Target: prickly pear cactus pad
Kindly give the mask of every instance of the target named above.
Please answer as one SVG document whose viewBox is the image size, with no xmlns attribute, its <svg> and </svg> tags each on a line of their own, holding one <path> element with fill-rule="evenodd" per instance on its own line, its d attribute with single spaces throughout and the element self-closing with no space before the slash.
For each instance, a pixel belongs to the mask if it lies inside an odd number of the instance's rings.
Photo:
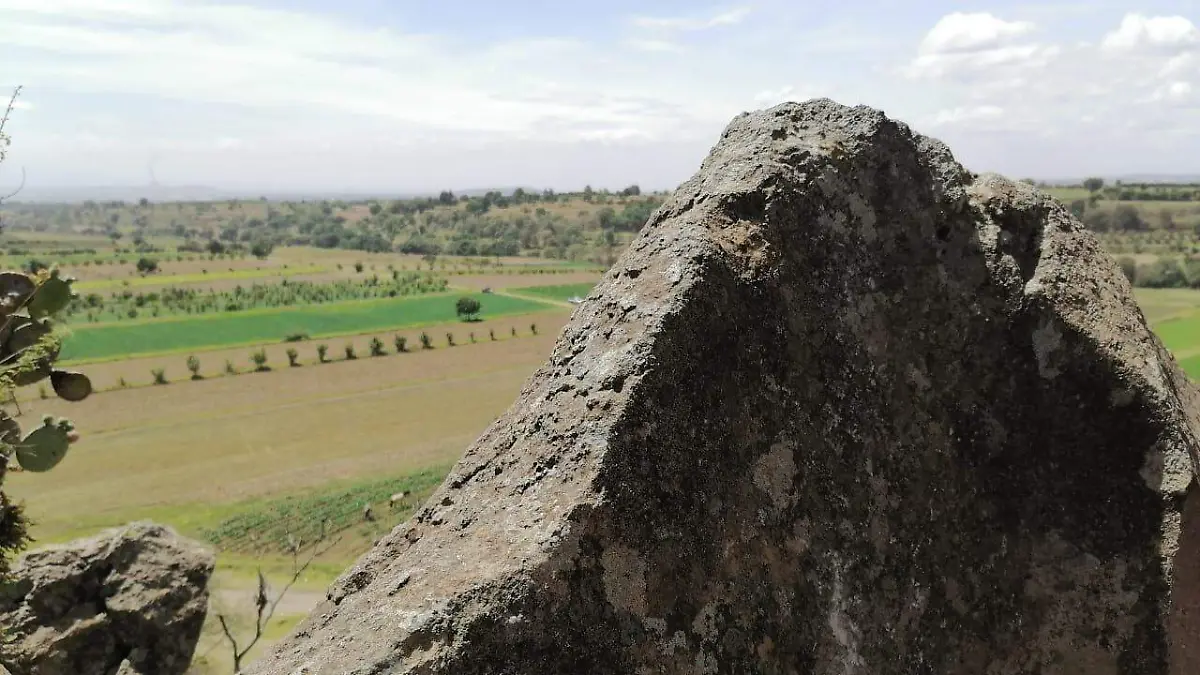
<svg viewBox="0 0 1200 675">
<path fill-rule="evenodd" d="M 52 385 L 56 394 L 65 401 L 76 402 L 86 399 L 93 391 L 92 385 L 89 378 L 84 373 L 73 371 L 53 370 L 50 375 Z"/>
<path fill-rule="evenodd" d="M 73 437 L 74 428 L 72 423 L 66 419 L 56 420 L 49 415 L 44 418 L 42 426 L 30 432 L 17 445 L 16 456 L 19 464 L 25 471 L 40 472 L 49 471 L 62 461 L 68 450 Z"/>
<path fill-rule="evenodd" d="M 27 310 L 32 318 L 38 319 L 50 316 L 66 308 L 70 302 L 74 294 L 71 286 L 75 279 L 61 277 L 59 270 L 53 270 L 37 288 L 27 305 Z"/>
</svg>

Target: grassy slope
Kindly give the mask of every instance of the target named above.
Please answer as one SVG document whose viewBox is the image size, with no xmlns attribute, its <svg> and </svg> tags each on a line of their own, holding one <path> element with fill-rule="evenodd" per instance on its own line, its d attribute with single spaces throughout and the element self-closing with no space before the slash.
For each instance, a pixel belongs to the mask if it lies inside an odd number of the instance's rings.
<svg viewBox="0 0 1200 675">
<path fill-rule="evenodd" d="M 518 295 L 535 297 L 560 302 L 565 301 L 572 297 L 586 297 L 594 287 L 596 283 L 577 283 L 575 284 L 547 285 L 512 288 L 505 288 L 505 292 Z"/>
<path fill-rule="evenodd" d="M 314 337 L 352 334 L 455 320 L 455 301 L 461 293 L 381 300 L 359 301 L 291 308 L 257 310 L 235 313 L 75 327 L 64 343 L 62 358 L 64 362 L 98 360 L 121 356 L 141 355 L 281 341 L 287 334 L 305 332 Z M 482 302 L 483 318 L 526 313 L 544 309 L 545 305 L 534 300 L 492 295 L 472 295 Z"/>
</svg>

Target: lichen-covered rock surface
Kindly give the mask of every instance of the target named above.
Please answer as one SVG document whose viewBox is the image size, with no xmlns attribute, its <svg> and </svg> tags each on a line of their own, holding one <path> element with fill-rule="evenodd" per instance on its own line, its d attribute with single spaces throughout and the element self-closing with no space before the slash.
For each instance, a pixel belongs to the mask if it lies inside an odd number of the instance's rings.
<svg viewBox="0 0 1200 675">
<path fill-rule="evenodd" d="M 1030 186 L 964 170 L 946 147 L 871 109 L 815 100 L 737 117 L 693 178 L 681 186 L 572 317 L 546 365 L 534 374 L 512 407 L 483 434 L 414 519 L 393 531 L 331 587 L 328 600 L 251 672 L 271 675 L 653 673 L 1155 675 L 1194 656 L 1198 619 L 1171 604 L 1173 564 L 1197 533 L 1194 489 L 1200 422 L 1196 394 L 1146 325 L 1127 282 L 1096 241 L 1062 206 Z"/>
<path fill-rule="evenodd" d="M 162 526 L 142 522 L 104 532 L 94 537 L 30 552 L 19 558 L 13 570 L 14 583 L 0 590 L 0 627 L 4 632 L 0 653 L 0 673 L 6 666 L 13 675 L 182 675 L 189 667 L 207 610 L 208 582 L 215 564 L 212 552 Z"/>
</svg>

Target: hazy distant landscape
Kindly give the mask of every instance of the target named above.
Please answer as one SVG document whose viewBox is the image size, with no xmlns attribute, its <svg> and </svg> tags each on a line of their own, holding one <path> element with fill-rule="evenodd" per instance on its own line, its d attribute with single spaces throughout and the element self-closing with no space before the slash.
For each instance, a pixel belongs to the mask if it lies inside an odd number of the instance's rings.
<svg viewBox="0 0 1200 675">
<path fill-rule="evenodd" d="M 325 584 L 383 533 L 407 517 L 487 424 L 507 407 L 529 374 L 543 362 L 577 299 L 585 296 L 666 196 L 630 187 L 565 194 L 527 190 L 400 199 L 277 201 L 254 199 L 159 202 L 150 199 L 4 204 L 0 265 L 30 270 L 56 263 L 76 279 L 78 295 L 66 312 L 64 360 L 89 375 L 99 391 L 80 405 L 42 399 L 28 409 L 71 416 L 87 440 L 52 474 L 9 477 L 11 493 L 27 502 L 39 543 L 61 541 L 140 518 L 152 518 L 214 545 L 221 552 L 218 599 L 235 608 L 249 601 L 254 567 L 284 568 L 287 533 L 313 534 L 322 521 L 345 537 L 312 568 L 270 634 L 278 636 L 303 615 Z M 1090 226 L 1137 286 L 1138 301 L 1161 337 L 1191 376 L 1200 378 L 1200 183 L 1133 184 L 1095 181 L 1046 189 Z M 227 668 L 215 628 L 209 628 L 196 667 Z M 402 490 L 412 495 L 396 509 L 387 505 L 389 496 Z M 463 298 L 478 302 L 477 312 L 460 312 Z M 365 522 L 360 513 L 369 503 L 378 517 Z"/>
</svg>

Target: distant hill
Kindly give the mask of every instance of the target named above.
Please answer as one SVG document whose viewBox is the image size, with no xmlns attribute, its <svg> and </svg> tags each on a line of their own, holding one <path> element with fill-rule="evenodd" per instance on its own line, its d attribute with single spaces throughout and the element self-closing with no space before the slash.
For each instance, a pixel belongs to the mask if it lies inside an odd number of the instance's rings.
<svg viewBox="0 0 1200 675">
<path fill-rule="evenodd" d="M 159 186 L 78 186 L 74 187 L 26 186 L 11 203 L 80 203 L 88 200 L 136 202 L 142 198 L 155 202 L 196 202 L 235 199 L 241 200 L 266 198 L 271 201 L 302 201 L 327 200 L 360 201 L 372 199 L 391 200 L 436 196 L 438 192 L 336 191 L 291 191 L 232 189 L 207 186 Z M 511 195 L 515 187 L 495 187 L 452 190 L 455 195 L 480 196 L 493 191 Z M 522 187 L 525 191 L 541 193 L 541 188 Z"/>
</svg>

